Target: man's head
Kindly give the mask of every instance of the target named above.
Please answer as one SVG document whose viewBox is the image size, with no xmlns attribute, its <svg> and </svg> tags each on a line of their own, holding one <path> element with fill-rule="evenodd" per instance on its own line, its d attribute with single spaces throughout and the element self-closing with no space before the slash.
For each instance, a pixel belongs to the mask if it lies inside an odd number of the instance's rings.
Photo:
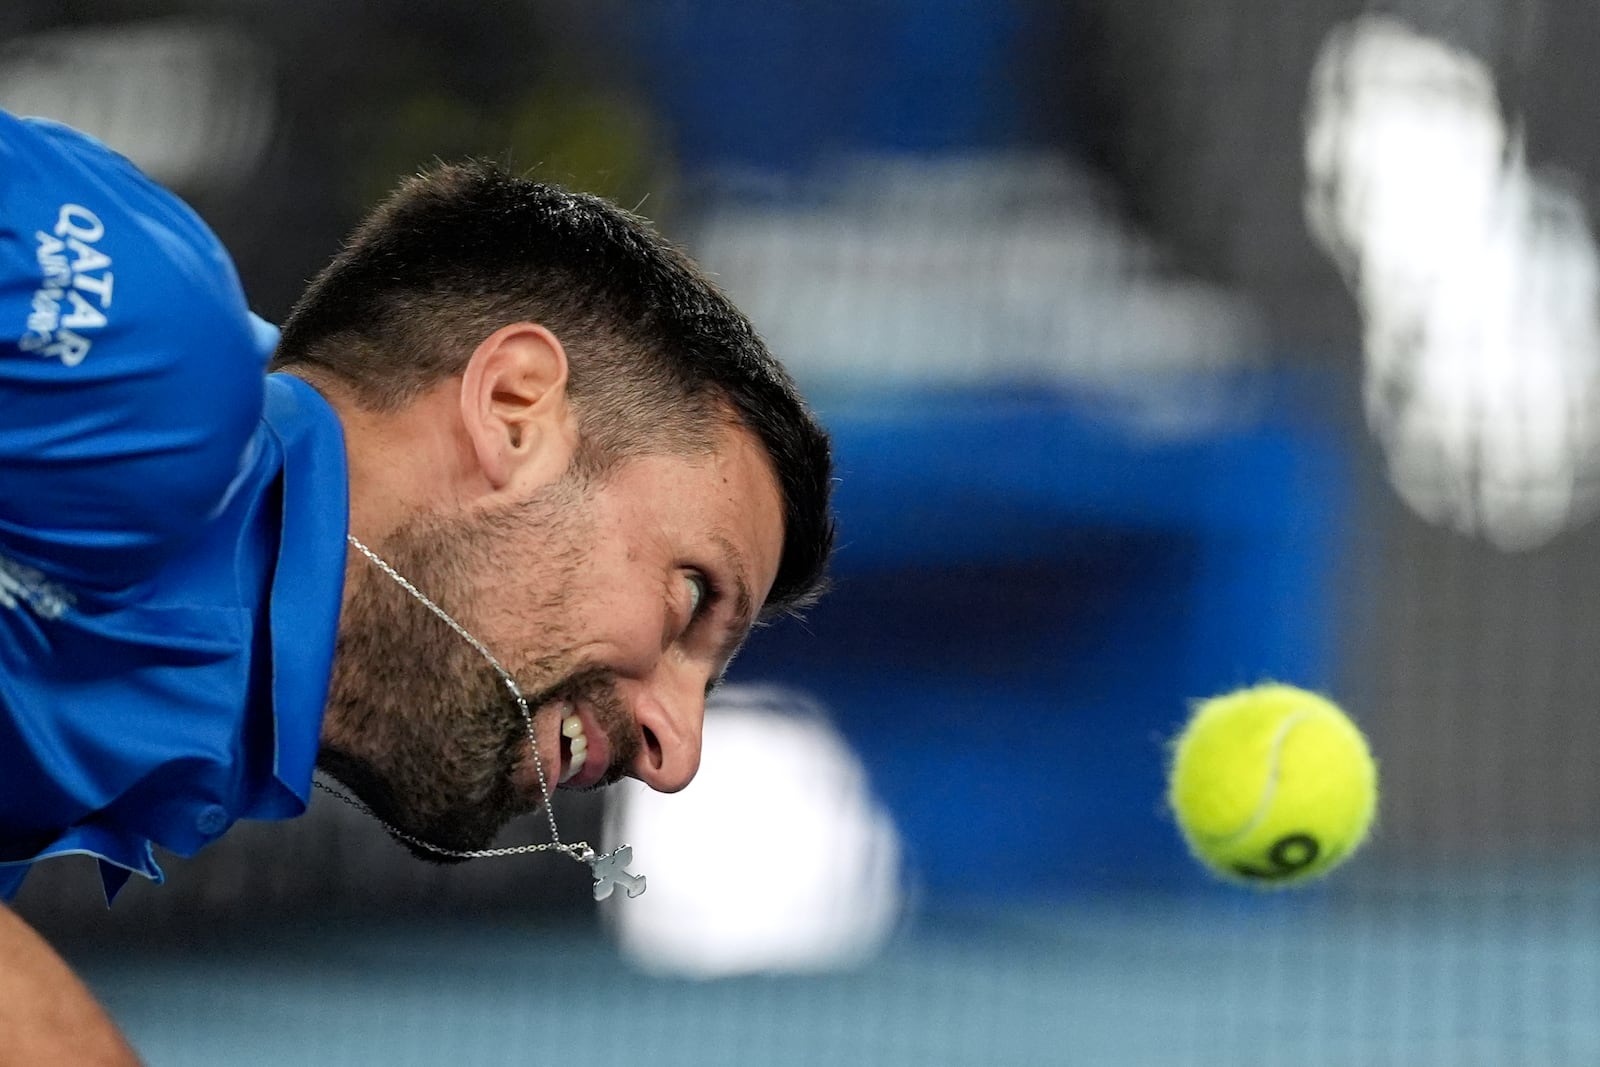
<svg viewBox="0 0 1600 1067">
<path fill-rule="evenodd" d="M 533 701 L 544 766 L 582 786 L 630 772 L 660 789 L 681 788 L 697 767 L 703 700 L 754 619 L 805 607 L 819 592 L 834 533 L 828 507 L 831 473 L 828 440 L 746 319 L 686 258 L 635 217 L 605 202 L 475 165 L 442 167 L 408 182 L 355 231 L 346 248 L 311 284 L 286 324 L 274 366 L 313 380 L 340 410 L 350 454 L 352 529 L 495 651 Z M 523 724 L 502 685 L 472 648 L 381 575 L 351 567 L 324 740 L 324 764 L 399 828 L 449 847 L 472 848 L 538 797 Z M 588 766 L 570 767 L 572 742 L 557 739 L 566 714 L 589 742 Z"/>
</svg>

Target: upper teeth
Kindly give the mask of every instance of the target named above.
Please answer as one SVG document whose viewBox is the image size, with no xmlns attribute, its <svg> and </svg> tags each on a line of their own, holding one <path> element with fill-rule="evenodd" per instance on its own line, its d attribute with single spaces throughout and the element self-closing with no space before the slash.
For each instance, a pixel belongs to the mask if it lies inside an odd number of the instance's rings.
<svg viewBox="0 0 1600 1067">
<path fill-rule="evenodd" d="M 560 782 L 565 783 L 582 770 L 586 761 L 587 751 L 587 742 L 581 718 L 575 712 L 564 716 L 561 725 L 562 735 L 569 740 L 570 758 L 568 768 L 561 774 Z"/>
</svg>

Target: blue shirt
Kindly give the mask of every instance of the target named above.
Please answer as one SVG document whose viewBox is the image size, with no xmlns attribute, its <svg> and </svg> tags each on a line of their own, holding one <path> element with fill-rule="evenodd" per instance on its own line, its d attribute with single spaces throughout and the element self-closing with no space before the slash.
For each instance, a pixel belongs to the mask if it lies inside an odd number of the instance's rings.
<svg viewBox="0 0 1600 1067">
<path fill-rule="evenodd" d="M 234 267 L 219 242 L 192 211 L 101 144 L 60 125 L 0 114 L 0 897 L 14 894 L 32 862 L 52 855 L 97 855 L 109 901 L 134 871 L 160 882 L 152 844 L 189 856 L 241 818 L 283 818 L 303 813 L 307 803 L 334 649 L 346 551 L 347 478 L 340 422 L 320 394 L 298 379 L 263 372 L 278 332 L 249 313 Z"/>
</svg>

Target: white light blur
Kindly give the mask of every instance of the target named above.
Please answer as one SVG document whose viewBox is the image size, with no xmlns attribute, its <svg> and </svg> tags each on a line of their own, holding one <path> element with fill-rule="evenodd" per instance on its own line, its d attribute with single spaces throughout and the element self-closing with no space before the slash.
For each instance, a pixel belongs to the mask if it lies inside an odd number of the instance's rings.
<svg viewBox="0 0 1600 1067">
<path fill-rule="evenodd" d="M 1387 455 L 1391 479 L 1401 497 L 1421 516 L 1510 550 L 1533 549 L 1595 513 L 1600 469 L 1600 266 L 1585 211 L 1577 197 L 1552 177 L 1529 169 L 1519 139 L 1506 127 L 1492 74 L 1479 59 L 1386 17 L 1367 17 L 1342 28 L 1326 39 L 1313 74 L 1306 129 L 1307 215 L 1313 234 L 1345 273 L 1363 315 L 1366 417 Z"/>
<path fill-rule="evenodd" d="M 875 955 L 895 927 L 903 905 L 902 848 L 892 818 L 874 798 L 861 761 L 813 702 L 792 691 L 770 687 L 729 686 L 719 693 L 707 713 L 701 771 L 681 794 L 660 795 L 631 780 L 611 789 L 608 802 L 607 848 L 626 842 L 634 847 L 634 871 L 648 876 L 648 892 L 628 900 L 617 894 L 601 908 L 625 955 L 643 970 L 698 979 L 757 973 L 809 973 L 850 967 Z"/>
<path fill-rule="evenodd" d="M 217 22 L 177 18 L 54 31 L 8 42 L 4 64 L 0 64 L 0 106 L 15 114 L 50 118 L 83 131 L 123 154 L 159 183 L 185 190 L 227 188 L 244 181 L 266 152 L 276 127 L 277 109 L 268 54 L 243 34 Z"/>
<path fill-rule="evenodd" d="M 1193 379 L 1257 363 L 1265 353 L 1265 328 L 1257 311 L 1235 292 L 1181 272 L 1163 249 L 1119 216 L 1115 197 L 1102 181 L 1069 157 L 1021 152 L 910 159 L 864 157 L 843 160 L 790 197 L 727 199 L 708 214 L 693 247 L 803 384 L 823 389 L 985 386 L 994 383 L 1079 386 L 1145 399 L 1163 378 Z M 1195 392 L 1187 386 L 1168 418 L 1193 421 Z"/>
</svg>

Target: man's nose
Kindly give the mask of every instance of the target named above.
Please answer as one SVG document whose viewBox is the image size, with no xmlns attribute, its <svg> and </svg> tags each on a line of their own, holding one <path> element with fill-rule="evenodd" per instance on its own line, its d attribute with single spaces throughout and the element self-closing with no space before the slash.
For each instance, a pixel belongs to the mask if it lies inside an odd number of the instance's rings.
<svg viewBox="0 0 1600 1067">
<path fill-rule="evenodd" d="M 660 792 L 675 792 L 686 787 L 698 771 L 701 756 L 706 680 L 694 671 L 662 669 L 646 693 L 646 698 L 636 705 L 636 718 L 642 734 L 643 745 L 630 770 L 633 776 Z"/>
</svg>

